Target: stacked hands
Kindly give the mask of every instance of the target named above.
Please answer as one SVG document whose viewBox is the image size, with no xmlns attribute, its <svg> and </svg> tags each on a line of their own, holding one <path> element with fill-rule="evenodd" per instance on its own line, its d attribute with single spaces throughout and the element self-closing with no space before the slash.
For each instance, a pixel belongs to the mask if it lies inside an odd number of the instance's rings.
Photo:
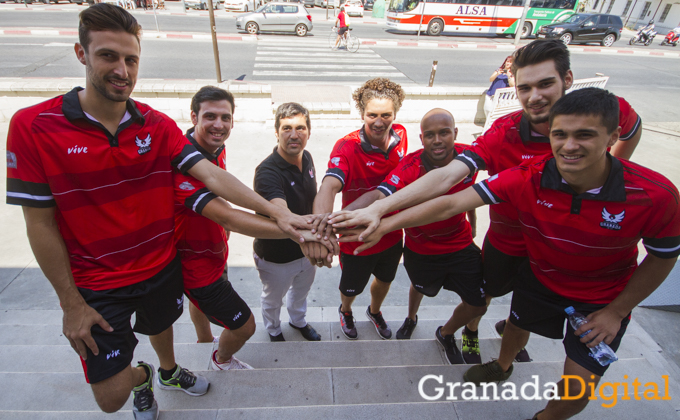
<svg viewBox="0 0 680 420">
<path fill-rule="evenodd" d="M 280 223 L 279 226 L 288 232 L 295 231 L 297 240 L 306 258 L 315 266 L 331 268 L 334 255 L 339 255 L 339 242 L 364 242 L 361 246 L 356 249 L 355 255 L 375 245 L 387 232 L 378 229 L 380 222 L 380 217 L 377 211 L 367 208 L 353 211 L 340 211 L 336 212 L 303 216 L 299 216 L 303 221 L 298 220 L 288 225 L 291 229 L 285 229 Z M 342 235 L 339 239 L 336 235 Z"/>
</svg>

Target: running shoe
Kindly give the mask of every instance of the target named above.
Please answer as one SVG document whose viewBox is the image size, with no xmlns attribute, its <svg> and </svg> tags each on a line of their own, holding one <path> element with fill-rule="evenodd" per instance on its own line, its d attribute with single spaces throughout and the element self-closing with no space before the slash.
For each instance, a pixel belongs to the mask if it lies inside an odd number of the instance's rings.
<svg viewBox="0 0 680 420">
<path fill-rule="evenodd" d="M 133 415 L 136 420 L 158 420 L 159 412 L 158 406 L 155 400 L 153 391 L 154 373 L 154 369 L 153 365 L 139 361 L 137 367 L 143 366 L 147 371 L 149 376 L 146 382 L 134 388 L 133 389 Z"/>
<path fill-rule="evenodd" d="M 391 329 L 389 327 L 386 323 L 383 317 L 381 311 L 376 314 L 371 314 L 370 309 L 370 304 L 366 310 L 366 314 L 368 318 L 373 324 L 379 336 L 383 339 L 390 339 L 392 335 Z"/>
<path fill-rule="evenodd" d="M 396 339 L 402 340 L 403 339 L 410 339 L 414 329 L 417 325 L 418 319 L 417 314 L 415 321 L 407 317 L 402 325 L 398 330 L 396 334 Z"/>
<path fill-rule="evenodd" d="M 514 359 L 516 362 L 525 363 L 531 362 L 533 361 L 530 357 L 526 349 L 527 348 L 522 348 L 517 354 Z M 495 324 L 495 328 L 498 334 L 502 337 L 504 329 L 506 324 L 506 320 L 502 320 Z"/>
<path fill-rule="evenodd" d="M 255 368 L 246 363 L 241 361 L 234 356 L 232 356 L 228 361 L 221 363 L 217 361 L 217 349 L 212 354 L 210 366 L 211 370 L 219 371 L 222 370 L 251 370 Z"/>
<path fill-rule="evenodd" d="M 462 355 L 455 342 L 454 334 L 443 336 L 441 334 L 442 325 L 436 329 L 435 336 L 437 341 L 445 351 L 447 360 L 449 364 L 465 364 L 465 361 Z"/>
<path fill-rule="evenodd" d="M 341 329 L 346 338 L 353 340 L 357 339 L 358 336 L 355 324 L 355 320 L 351 312 L 342 312 L 342 303 L 338 310 L 340 318 Z"/>
<path fill-rule="evenodd" d="M 497 360 L 493 360 L 483 364 L 473 366 L 465 372 L 463 377 L 465 382 L 471 382 L 478 386 L 482 383 L 497 382 L 507 380 L 511 375 L 513 371 L 513 366 L 511 365 L 509 369 L 505 372 Z"/>
<path fill-rule="evenodd" d="M 479 345 L 479 340 L 477 332 L 472 335 L 465 326 L 462 331 L 462 355 L 467 365 L 468 364 L 481 364 L 481 357 Z"/>
<path fill-rule="evenodd" d="M 210 384 L 205 377 L 199 376 L 188 370 L 177 365 L 176 369 L 172 376 L 169 380 L 164 380 L 159 373 L 158 378 L 158 385 L 160 389 L 169 390 L 174 390 L 183 391 L 189 395 L 194 396 L 199 396 L 203 395 L 208 391 Z"/>
</svg>

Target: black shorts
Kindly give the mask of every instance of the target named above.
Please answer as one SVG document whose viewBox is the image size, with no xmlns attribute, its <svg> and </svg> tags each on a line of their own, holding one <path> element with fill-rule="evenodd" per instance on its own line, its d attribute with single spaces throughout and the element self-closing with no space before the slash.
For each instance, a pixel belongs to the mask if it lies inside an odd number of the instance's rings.
<svg viewBox="0 0 680 420">
<path fill-rule="evenodd" d="M 338 33 L 339 36 L 343 35 L 344 33 L 348 31 L 349 27 L 347 26 L 339 28 Z"/>
<path fill-rule="evenodd" d="M 341 252 L 340 257 L 340 261 L 342 272 L 339 288 L 342 294 L 349 297 L 361 294 L 366 286 L 372 274 L 381 281 L 386 283 L 390 283 L 394 280 L 401 256 L 403 248 L 401 240 L 399 243 L 379 253 L 365 256 L 358 256 L 347 254 Z"/>
<path fill-rule="evenodd" d="M 484 240 L 482 254 L 484 278 L 484 289 L 486 294 L 493 297 L 498 297 L 503 296 L 512 291 L 515 285 L 521 277 L 520 267 L 529 259 L 525 256 L 519 257 L 506 254 L 495 248 L 490 242 L 487 235 Z"/>
<path fill-rule="evenodd" d="M 101 314 L 115 331 L 106 333 L 99 325 L 94 325 L 90 331 L 99 349 L 99 355 L 95 357 L 88 347 L 87 358 L 83 363 L 88 383 L 96 383 L 111 377 L 120 372 L 130 365 L 133 359 L 134 350 L 138 342 L 135 332 L 147 335 L 156 335 L 166 330 L 179 318 L 183 311 L 183 281 L 180 258 L 178 254 L 172 261 L 157 274 L 142 282 L 119 288 L 104 290 L 78 289 L 88 305 Z M 131 317 L 134 312 L 136 316 L 134 328 L 131 327 Z"/>
<path fill-rule="evenodd" d="M 591 313 L 604 308 L 607 304 L 594 304 L 574 301 L 557 294 L 546 287 L 539 281 L 531 271 L 529 261 L 521 267 L 525 281 L 517 284 L 512 298 L 510 318 L 513 324 L 525 330 L 553 339 L 563 339 L 563 343 L 567 356 L 582 367 L 599 376 L 603 375 L 609 366 L 603 367 L 590 356 L 590 352 L 586 344 L 580 342 L 580 338 L 574 334 L 574 330 L 567 321 L 565 308 L 573 306 L 576 311 L 586 316 Z M 615 338 L 609 346 L 616 352 L 630 320 L 630 314 L 622 320 L 620 328 Z M 566 335 L 564 331 L 565 321 L 567 326 Z"/>
<path fill-rule="evenodd" d="M 473 243 L 456 252 L 438 255 L 427 255 L 419 254 L 406 247 L 404 249 L 404 266 L 415 289 L 428 297 L 433 297 L 437 295 L 442 287 L 447 290 L 457 293 L 463 301 L 473 306 L 486 306 L 485 295 L 482 287 L 483 283 L 481 250 Z"/>
<path fill-rule="evenodd" d="M 227 277 L 226 270 L 219 279 L 207 286 L 198 288 L 186 289 L 185 293 L 192 303 L 205 314 L 209 321 L 214 324 L 231 330 L 235 330 L 243 326 L 249 319 L 251 315 L 251 311 L 247 304 L 233 288 Z"/>
</svg>

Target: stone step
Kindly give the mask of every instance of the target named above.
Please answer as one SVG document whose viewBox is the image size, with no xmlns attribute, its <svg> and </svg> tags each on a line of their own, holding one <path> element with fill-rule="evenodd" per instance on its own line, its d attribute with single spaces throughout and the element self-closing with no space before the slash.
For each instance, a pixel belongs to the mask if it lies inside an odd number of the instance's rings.
<svg viewBox="0 0 680 420">
<path fill-rule="evenodd" d="M 447 364 L 444 352 L 435 340 L 413 340 L 348 341 L 257 343 L 248 342 L 237 354 L 238 358 L 258 369 L 284 369 L 362 367 L 428 366 Z M 42 346 L 38 345 L 0 345 L 0 372 L 17 373 L 61 372 L 68 373 L 82 372 L 81 364 L 69 345 Z M 194 344 L 174 344 L 176 360 L 184 367 L 194 371 L 208 370 L 212 344 Z M 535 337 L 526 348 L 535 362 L 562 362 L 565 355 L 561 341 Z M 641 358 L 644 345 L 638 336 L 626 336 L 617 352 L 621 360 Z M 483 363 L 499 356 L 501 340 L 497 338 L 479 340 Z M 158 366 L 157 356 L 150 344 L 138 344 L 133 360 L 143 360 Z"/>
<path fill-rule="evenodd" d="M 545 406 L 545 401 L 503 401 L 501 402 L 440 402 L 359 404 L 351 405 L 325 405 L 290 407 L 239 408 L 182 410 L 167 410 L 161 406 L 160 420 L 227 420 L 236 419 L 261 420 L 300 420 L 323 419 L 335 420 L 360 419 L 383 419 L 398 420 L 431 419 L 439 418 L 455 420 L 484 419 L 504 419 L 519 420 L 528 419 Z M 577 418 L 604 420 L 639 419 L 676 419 L 680 418 L 671 405 L 664 401 L 634 400 L 623 400 L 619 398 L 613 408 L 602 408 L 602 400 L 591 402 Z M 125 409 L 115 413 L 109 414 L 93 411 L 0 411 L 0 418 L 18 420 L 130 420 L 130 411 Z"/>
<path fill-rule="evenodd" d="M 445 383 L 461 383 L 466 366 L 448 366 L 441 366 L 299 369 L 259 369 L 250 371 L 202 372 L 212 382 L 209 393 L 199 398 L 176 392 L 157 390 L 156 395 L 159 405 L 165 410 L 228 410 L 233 416 L 245 408 L 339 406 L 415 403 L 419 405 L 426 402 L 419 392 L 419 384 L 425 375 L 441 375 L 443 384 L 431 379 L 423 381 L 423 393 L 427 396 L 437 396 L 436 387 L 444 387 L 444 394 L 437 400 L 441 403 L 448 401 L 464 402 L 476 406 L 455 408 L 459 418 L 485 418 L 473 414 L 478 410 L 502 412 L 507 402 L 500 404 L 482 401 L 466 402 L 462 399 L 461 386 L 455 387 L 452 395 Z M 82 373 L 5 373 L 0 388 L 0 407 L 6 411 L 56 412 L 65 411 L 98 411 Z M 664 381 L 645 359 L 627 359 L 615 363 L 606 374 L 604 381 L 614 382 L 639 380 L 641 384 L 639 395 L 647 388 L 644 384 L 655 382 L 659 389 L 659 397 L 665 397 Z M 544 393 L 546 381 L 558 381 L 562 371 L 562 361 L 516 364 L 513 376 L 498 387 L 498 393 L 514 384 L 520 397 L 520 388 L 524 383 L 538 381 L 539 392 Z M 619 418 L 637 418 L 668 419 L 672 409 L 665 400 L 656 400 L 654 406 L 647 404 L 647 416 L 630 416 L 619 410 Z M 519 401 L 515 407 L 525 415 L 533 414 L 544 402 L 530 401 Z M 633 395 L 633 387 L 618 386 L 615 391 L 619 403 L 624 395 Z M 607 387 L 602 394 L 613 402 L 611 387 Z M 335 407 L 317 407 L 334 415 Z M 476 388 L 476 395 L 480 397 L 484 394 L 482 388 Z M 487 412 L 489 418 L 510 418 L 505 415 L 492 416 Z M 131 410 L 131 398 L 125 405 L 124 410 Z M 604 401 L 600 398 L 590 404 L 596 406 Z M 613 409 L 601 409 L 597 412 L 608 412 Z"/>
</svg>

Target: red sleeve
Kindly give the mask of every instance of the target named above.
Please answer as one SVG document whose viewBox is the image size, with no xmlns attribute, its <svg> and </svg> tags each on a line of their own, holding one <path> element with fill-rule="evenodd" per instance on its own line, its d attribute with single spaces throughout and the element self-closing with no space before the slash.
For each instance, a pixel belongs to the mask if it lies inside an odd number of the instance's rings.
<svg viewBox="0 0 680 420">
<path fill-rule="evenodd" d="M 201 215 L 203 209 L 208 202 L 217 197 L 216 195 L 208 190 L 203 183 L 188 175 L 185 175 L 176 171 L 173 171 L 173 181 L 175 201 L 176 203 L 189 209 Z"/>
<path fill-rule="evenodd" d="M 494 175 L 485 180 L 480 183 L 474 185 L 473 187 L 487 205 L 491 205 L 503 202 L 512 202 L 513 198 L 521 197 L 521 190 L 527 178 L 530 174 L 530 169 L 526 166 L 517 166 Z"/>
<path fill-rule="evenodd" d="M 657 257 L 666 259 L 680 257 L 680 213 L 678 204 L 680 200 L 678 192 L 676 188 L 669 180 L 657 174 L 658 178 L 654 180 L 656 184 L 663 188 L 655 188 L 656 194 L 652 198 L 654 202 L 654 217 L 649 217 L 648 222 L 641 233 L 646 250 Z"/>
<path fill-rule="evenodd" d="M 170 156 L 174 167 L 181 172 L 185 173 L 193 167 L 193 166 L 204 158 L 200 152 L 191 144 L 173 120 L 164 115 L 165 120 L 164 123 L 166 128 L 165 133 Z"/>
<path fill-rule="evenodd" d="M 618 97 L 619 103 L 619 124 L 621 127 L 620 141 L 626 141 L 633 137 L 641 127 L 641 119 L 634 109 L 632 107 L 625 99 Z"/>
<path fill-rule="evenodd" d="M 340 180 L 342 183 L 343 188 L 350 174 L 350 169 L 349 160 L 346 153 L 352 146 L 351 142 L 341 139 L 335 145 L 331 153 L 328 165 L 328 169 L 324 177 L 332 176 Z"/>
<path fill-rule="evenodd" d="M 32 108 L 18 111 L 11 120 L 8 133 L 6 154 L 7 158 L 7 203 L 24 206 L 41 208 L 54 207 L 56 204 L 49 185 L 47 176 L 41 160 L 41 154 L 31 130 L 31 125 L 34 117 Z"/>
<path fill-rule="evenodd" d="M 419 178 L 421 169 L 420 166 L 420 157 L 422 150 L 408 155 L 400 161 L 396 168 L 391 171 L 386 177 L 384 181 L 377 187 L 386 197 L 405 187 Z"/>
</svg>

